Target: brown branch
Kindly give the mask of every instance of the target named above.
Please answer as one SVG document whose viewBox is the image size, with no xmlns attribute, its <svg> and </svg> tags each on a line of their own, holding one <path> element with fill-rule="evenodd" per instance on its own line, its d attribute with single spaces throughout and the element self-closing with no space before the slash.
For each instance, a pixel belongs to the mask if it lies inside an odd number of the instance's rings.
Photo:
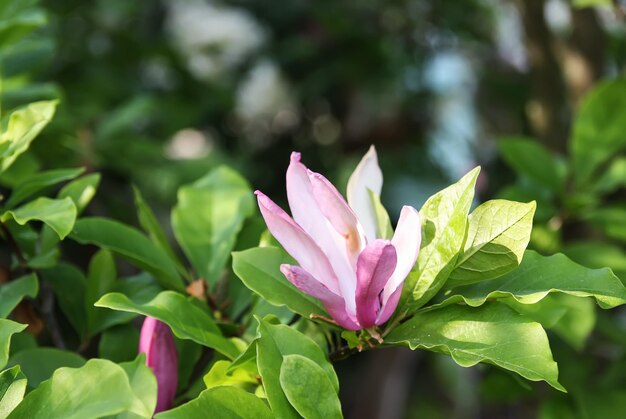
<svg viewBox="0 0 626 419">
<path fill-rule="evenodd" d="M 527 114 L 534 134 L 549 148 L 558 152 L 564 152 L 566 148 L 568 117 L 565 90 L 560 66 L 553 48 L 553 37 L 546 22 L 544 14 L 544 0 L 517 0 L 516 3 L 521 14 L 525 35 L 525 42 L 530 65 L 531 91 L 531 98 L 527 106 Z"/>
</svg>

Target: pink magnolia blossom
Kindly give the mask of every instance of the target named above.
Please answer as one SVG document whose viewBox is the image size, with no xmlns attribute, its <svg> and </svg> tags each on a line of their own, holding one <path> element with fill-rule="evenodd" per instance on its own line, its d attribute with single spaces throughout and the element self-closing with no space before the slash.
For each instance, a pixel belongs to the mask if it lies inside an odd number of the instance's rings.
<svg viewBox="0 0 626 419">
<path fill-rule="evenodd" d="M 348 184 L 347 202 L 330 182 L 323 176 L 307 169 L 300 161 L 300 153 L 292 153 L 286 177 L 288 201 L 293 218 L 260 191 L 255 191 L 261 212 L 271 233 L 300 266 L 282 264 L 280 269 L 289 281 L 303 292 L 320 300 L 328 312 L 337 323 L 346 329 L 357 330 L 383 324 L 390 318 L 397 306 L 404 281 L 415 263 L 419 251 L 421 238 L 421 220 L 417 210 L 409 206 L 403 206 L 395 233 L 390 241 L 377 237 L 377 222 L 370 192 L 380 195 L 382 184 L 382 174 L 378 165 L 376 153 L 373 146 L 363 158 L 350 178 Z"/>
<path fill-rule="evenodd" d="M 152 369 L 157 381 L 158 390 L 157 395 L 157 401 L 155 413 L 162 411 L 167 410 L 171 407 L 175 397 L 178 383 L 178 359 L 173 336 L 169 326 L 162 322 L 152 317 L 146 317 L 142 326 L 139 344 L 139 352 L 146 353 L 146 363 L 148 367 Z"/>
</svg>

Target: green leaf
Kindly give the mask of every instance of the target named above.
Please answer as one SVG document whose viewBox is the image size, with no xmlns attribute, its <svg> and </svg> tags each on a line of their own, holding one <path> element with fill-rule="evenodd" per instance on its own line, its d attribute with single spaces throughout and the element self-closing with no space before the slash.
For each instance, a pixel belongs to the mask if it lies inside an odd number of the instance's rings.
<svg viewBox="0 0 626 419">
<path fill-rule="evenodd" d="M 0 418 L 6 418 L 22 400 L 26 391 L 27 379 L 21 371 L 19 366 L 14 367 L 1 372 L 0 373 Z"/>
<path fill-rule="evenodd" d="M 368 192 L 373 206 L 374 212 L 376 219 L 376 237 L 386 239 L 392 239 L 394 231 L 393 230 L 388 213 L 382 204 L 380 198 L 377 194 L 372 191 L 368 189 Z"/>
<path fill-rule="evenodd" d="M 581 298 L 565 294 L 551 294 L 535 304 L 523 304 L 518 302 L 512 298 L 500 300 L 516 311 L 542 324 L 545 329 L 549 329 L 555 333 L 577 350 L 583 349 L 585 343 L 595 325 L 596 317 L 595 309 L 593 301 L 589 298 Z"/>
<path fill-rule="evenodd" d="M 420 211 L 422 222 L 422 245 L 416 264 L 416 271 L 412 272 L 406 280 L 403 289 L 403 295 L 397 312 L 413 312 L 431 299 L 445 283 L 455 266 L 457 258 L 465 242 L 468 213 L 473 200 L 474 188 L 480 170 L 479 166 L 467 174 L 458 182 L 430 197 L 425 203 Z"/>
<path fill-rule="evenodd" d="M 155 243 L 165 252 L 176 265 L 180 273 L 185 275 L 185 269 L 182 263 L 172 248 L 169 244 L 167 237 L 160 225 L 154 213 L 143 198 L 138 188 L 133 187 L 135 203 L 137 210 L 139 222 L 141 226 L 151 239 Z"/>
<path fill-rule="evenodd" d="M 84 307 L 86 315 L 86 320 L 87 330 L 94 330 L 97 324 L 102 321 L 97 317 L 105 317 L 108 311 L 99 309 L 93 306 L 96 301 L 106 293 L 111 291 L 117 280 L 117 271 L 112 253 L 105 250 L 101 250 L 92 257 L 89 265 L 84 300 Z"/>
<path fill-rule="evenodd" d="M 574 7 L 579 8 L 590 7 L 601 6 L 605 6 L 609 7 L 613 5 L 613 0 L 572 0 L 572 3 Z"/>
<path fill-rule="evenodd" d="M 57 102 L 55 101 L 42 101 L 40 102 L 32 103 L 27 106 L 12 113 L 9 120 L 7 130 L 0 135 L 0 174 L 10 167 L 18 156 L 27 150 L 33 140 L 49 122 L 52 118 L 54 114 Z"/>
<path fill-rule="evenodd" d="M 182 419 L 206 417 L 224 419 L 245 419 L 249 418 L 262 419 L 270 419 L 274 417 L 261 399 L 236 387 L 217 387 L 204 391 L 195 399 L 183 405 L 171 410 L 157 414 L 154 419 Z"/>
<path fill-rule="evenodd" d="M 243 368 L 235 368 L 231 371 L 228 369 L 233 365 L 230 361 L 220 360 L 215 362 L 207 374 L 202 378 L 206 388 L 212 388 L 222 386 L 237 386 L 241 388 L 245 385 L 256 387 L 257 381 L 257 377 L 251 374 Z"/>
<path fill-rule="evenodd" d="M 98 217 L 87 217 L 77 221 L 70 237 L 83 244 L 96 244 L 102 248 L 118 254 L 137 266 L 153 274 L 165 288 L 184 291 L 184 284 L 175 265 L 163 250 L 158 247 L 137 229 L 115 221 Z"/>
<path fill-rule="evenodd" d="M 5 221 L 11 218 L 15 220 L 18 224 L 23 225 L 30 221 L 36 220 L 41 221 L 46 224 L 56 232 L 59 238 L 63 239 L 71 232 L 77 217 L 77 212 L 76 207 L 70 198 L 58 199 L 52 199 L 45 197 L 40 197 L 14 210 L 4 212 L 0 218 L 1 221 Z"/>
<path fill-rule="evenodd" d="M 139 342 L 139 330 L 131 324 L 127 323 L 110 328 L 104 331 L 100 336 L 98 347 L 98 357 L 108 359 L 115 362 L 131 361 L 136 356 Z"/>
<path fill-rule="evenodd" d="M 249 185 L 238 173 L 226 167 L 219 167 L 194 183 L 180 188 L 178 192 L 178 202 L 172 213 L 172 226 L 176 238 L 198 274 L 213 285 L 217 282 L 234 246 L 237 235 L 241 229 L 245 218 L 252 215 L 254 201 Z"/>
<path fill-rule="evenodd" d="M 82 271 L 75 266 L 67 263 L 62 262 L 51 268 L 41 271 L 42 279 L 51 286 L 54 292 L 61 309 L 71 324 L 81 337 L 86 335 L 87 317 L 85 310 L 85 299 L 86 279 Z"/>
<path fill-rule="evenodd" d="M 448 306 L 435 310 L 419 313 L 389 333 L 385 340 L 386 345 L 405 345 L 413 349 L 420 348 L 444 353 L 450 355 L 456 363 L 464 367 L 469 367 L 481 362 L 492 364 L 517 373 L 532 381 L 544 380 L 558 390 L 566 391 L 557 381 L 558 373 L 557 364 L 553 361 L 547 337 L 541 325 L 526 318 L 504 305 L 495 303 L 489 303 L 477 308 L 457 305 Z"/>
<path fill-rule="evenodd" d="M 590 268 L 599 268 L 608 267 L 612 269 L 617 276 L 621 278 L 623 283 L 626 279 L 626 252 L 621 248 L 613 244 L 600 241 L 580 241 L 578 242 L 570 242 L 561 249 L 564 254 L 575 262 Z"/>
<path fill-rule="evenodd" d="M 586 184 L 600 166 L 626 146 L 626 99 L 626 80 L 622 78 L 599 83 L 584 99 L 580 106 L 574 122 L 571 144 L 571 150 L 574 168 L 573 172 L 578 185 Z"/>
<path fill-rule="evenodd" d="M 115 417 L 119 418 L 130 418 L 138 416 L 145 418 L 152 418 L 157 402 L 157 381 L 151 369 L 146 365 L 145 354 L 141 352 L 134 361 L 119 364 L 126 374 L 135 397 L 135 401 L 128 413 L 123 413 Z"/>
<path fill-rule="evenodd" d="M 40 383 L 50 378 L 55 371 L 61 367 L 82 367 L 85 363 L 85 359 L 73 352 L 49 347 L 37 347 L 23 350 L 11 356 L 9 362 L 9 366 L 20 365 L 23 373 L 28 379 L 28 385 L 32 388 L 39 386 Z"/>
<path fill-rule="evenodd" d="M 53 374 L 51 379 L 43 383 L 25 397 L 23 402 L 10 414 L 9 419 L 79 419 L 96 418 L 116 414 L 131 409 L 136 403 L 134 393 L 129 384 L 128 378 L 123 368 L 109 361 L 97 359 L 92 359 L 80 368 L 60 368 Z"/>
<path fill-rule="evenodd" d="M 497 144 L 500 152 L 503 158 L 509 166 L 515 170 L 518 175 L 543 187 L 546 187 L 554 193 L 558 193 L 563 189 L 565 180 L 566 171 L 564 165 L 543 146 L 536 140 L 528 138 L 502 138 Z"/>
<path fill-rule="evenodd" d="M 535 201 L 527 204 L 503 200 L 491 200 L 479 206 L 470 214 L 468 231 L 464 249 L 459 257 L 446 285 L 450 287 L 496 278 L 516 268 L 521 261 L 531 235 L 533 215 L 536 207 Z"/>
<path fill-rule="evenodd" d="M 190 339 L 197 343 L 214 349 L 231 359 L 235 358 L 239 352 L 232 342 L 222 336 L 221 331 L 207 312 L 197 307 L 183 295 L 172 291 L 164 291 L 150 301 L 142 304 L 132 301 L 125 295 L 118 293 L 111 293 L 104 296 L 95 304 L 96 306 L 135 313 L 156 318 L 169 325 L 175 335 L 181 339 Z"/>
<path fill-rule="evenodd" d="M 527 251 L 523 261 L 519 268 L 497 279 L 454 289 L 452 295 L 442 304 L 449 304 L 457 302 L 463 302 L 473 307 L 477 307 L 492 299 L 511 297 L 523 304 L 534 304 L 546 297 L 549 293 L 558 292 L 581 297 L 591 297 L 595 298 L 599 306 L 606 309 L 615 307 L 626 303 L 626 289 L 620 280 L 608 268 L 600 269 L 590 269 L 577 264 L 560 253 L 546 258 L 532 251 Z"/>
<path fill-rule="evenodd" d="M 0 318 L 6 318 L 23 298 L 27 296 L 33 298 L 37 297 L 38 291 L 38 283 L 36 274 L 31 273 L 0 286 Z"/>
<path fill-rule="evenodd" d="M 95 195 L 100 182 L 101 177 L 99 173 L 94 173 L 82 177 L 64 186 L 60 191 L 58 195 L 59 198 L 63 198 L 70 197 L 76 206 L 79 215 L 86 207 Z"/>
<path fill-rule="evenodd" d="M 24 330 L 27 326 L 10 320 L 4 319 L 0 319 L 0 369 L 4 368 L 7 363 L 10 345 L 12 335 L 20 332 Z"/>
<path fill-rule="evenodd" d="M 615 205 L 608 205 L 588 212 L 584 215 L 584 219 L 596 227 L 600 229 L 608 236 L 615 239 L 626 242 L 626 225 L 624 222 L 626 215 L 626 206 L 617 204 Z"/>
<path fill-rule="evenodd" d="M 283 325 L 273 325 L 262 319 L 259 323 L 259 331 L 260 337 L 257 341 L 257 362 L 258 370 L 262 378 L 264 389 L 273 412 L 277 417 L 299 417 L 283 391 L 280 381 L 280 371 L 284 356 L 296 354 L 308 358 L 319 365 L 321 370 L 326 373 L 327 378 L 336 392 L 339 387 L 338 379 L 332 366 L 327 359 L 325 354 L 315 342 L 305 335 L 290 327 Z"/>
<path fill-rule="evenodd" d="M 280 383 L 289 401 L 302 417 L 314 419 L 342 418 L 341 405 L 336 391 L 324 370 L 318 364 L 303 356 L 295 354 L 284 356 L 280 369 Z"/>
<path fill-rule="evenodd" d="M 325 314 L 325 310 L 318 300 L 304 294 L 289 282 L 279 270 L 280 264 L 294 262 L 282 249 L 271 247 L 258 247 L 239 252 L 233 252 L 233 270 L 247 287 L 272 304 L 279 306 L 286 306 L 293 311 L 307 318 L 312 314 Z"/>
<path fill-rule="evenodd" d="M 12 208 L 37 193 L 46 188 L 61 182 L 73 179 L 79 175 L 84 171 L 84 168 L 73 168 L 69 169 L 59 169 L 41 172 L 38 173 L 17 185 L 10 196 L 5 205 L 8 208 Z"/>
</svg>

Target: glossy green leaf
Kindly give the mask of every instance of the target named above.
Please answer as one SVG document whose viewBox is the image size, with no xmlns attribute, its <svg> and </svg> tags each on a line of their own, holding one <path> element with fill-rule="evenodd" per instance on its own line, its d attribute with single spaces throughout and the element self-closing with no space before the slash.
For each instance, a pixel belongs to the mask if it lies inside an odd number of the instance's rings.
<svg viewBox="0 0 626 419">
<path fill-rule="evenodd" d="M 387 210 L 383 206 L 379 196 L 372 191 L 368 189 L 368 192 L 373 206 L 374 212 L 376 219 L 376 237 L 390 240 L 393 236 L 394 231 L 393 230 Z"/>
<path fill-rule="evenodd" d="M 430 311 L 419 313 L 389 333 L 385 340 L 387 345 L 405 345 L 413 349 L 426 349 L 444 353 L 450 355 L 456 363 L 464 367 L 469 367 L 481 362 L 490 363 L 515 372 L 532 381 L 544 380 L 556 389 L 564 391 L 563 387 L 557 382 L 558 372 L 557 364 L 553 360 L 546 334 L 540 324 L 522 316 L 505 305 L 494 303 L 489 303 L 477 308 L 458 305 L 453 305 Z"/>
<path fill-rule="evenodd" d="M 232 359 L 238 355 L 238 351 L 232 342 L 222 336 L 221 331 L 207 312 L 197 307 L 183 295 L 172 291 L 163 291 L 149 302 L 139 303 L 132 301 L 126 296 L 120 293 L 111 293 L 104 296 L 95 304 L 96 306 L 135 313 L 156 318 L 169 325 L 175 335 L 181 339 L 190 339 L 197 343 L 214 349 Z"/>
<path fill-rule="evenodd" d="M 123 412 L 132 408 L 136 402 L 134 393 L 129 384 L 128 378 L 123 368 L 109 361 L 97 359 L 92 359 L 80 368 L 60 368 L 52 375 L 51 379 L 43 383 L 25 397 L 23 401 L 10 415 L 9 419 L 79 419 L 98 418 Z"/>
<path fill-rule="evenodd" d="M 626 79 L 619 78 L 597 84 L 591 92 L 587 94 L 580 106 L 574 122 L 571 144 L 571 152 L 573 159 L 574 169 L 573 173 L 578 184 L 585 184 L 598 168 L 602 164 L 626 146 L 626 105 Z"/>
<path fill-rule="evenodd" d="M 0 174 L 10 167 L 18 156 L 27 150 L 33 140 L 49 122 L 52 118 L 54 114 L 56 106 L 56 101 L 43 101 L 32 103 L 25 107 L 15 111 L 11 114 L 8 125 L 7 130 L 0 135 Z"/>
<path fill-rule="evenodd" d="M 527 179 L 532 181 L 536 184 L 549 189 L 554 193 L 558 193 L 563 189 L 565 180 L 565 166 L 554 156 L 537 140 L 529 138 L 505 138 L 497 142 L 499 151 L 507 164 L 515 170 L 517 174 Z"/>
<path fill-rule="evenodd" d="M 73 352 L 50 347 L 36 347 L 20 351 L 11 356 L 8 365 L 12 366 L 16 365 L 20 365 L 23 373 L 28 379 L 28 386 L 32 388 L 39 386 L 40 383 L 50 378 L 57 369 L 63 367 L 80 367 L 85 364 L 85 359 Z"/>
<path fill-rule="evenodd" d="M 61 189 L 58 195 L 59 198 L 64 198 L 69 197 L 74 203 L 76 205 L 78 214 L 82 213 L 82 212 L 91 201 L 95 195 L 100 182 L 101 175 L 97 173 L 93 173 L 82 177 L 67 184 Z"/>
<path fill-rule="evenodd" d="M 88 217 L 78 220 L 71 234 L 71 238 L 83 244 L 94 244 L 118 254 L 137 266 L 153 274 L 164 287 L 184 291 L 184 284 L 175 265 L 164 251 L 157 246 L 137 229 L 115 221 L 98 217 Z"/>
<path fill-rule="evenodd" d="M 176 265 L 181 274 L 185 275 L 185 269 L 182 263 L 169 243 L 166 235 L 158 221 L 154 213 L 147 203 L 143 198 L 139 189 L 134 187 L 135 204 L 140 225 L 149 236 L 153 242 L 157 244 L 163 251 L 167 253 L 170 258 Z"/>
<path fill-rule="evenodd" d="M 27 379 L 21 371 L 19 366 L 14 366 L 14 367 L 1 372 L 0 373 L 0 418 L 6 418 L 22 400 L 26 391 Z"/>
<path fill-rule="evenodd" d="M 58 183 L 73 179 L 81 174 L 84 170 L 84 168 L 72 168 L 70 169 L 57 169 L 38 173 L 17 185 L 10 196 L 6 203 L 6 208 L 12 208 L 19 204 L 28 198 L 48 187 L 58 184 Z"/>
<path fill-rule="evenodd" d="M 76 207 L 70 198 L 57 199 L 53 199 L 45 197 L 41 197 L 11 211 L 4 212 L 0 218 L 1 221 L 5 221 L 11 218 L 15 220 L 18 224 L 23 225 L 30 221 L 36 220 L 41 221 L 46 224 L 56 232 L 59 238 L 63 239 L 71 232 L 77 217 L 77 212 Z"/>
<path fill-rule="evenodd" d="M 272 415 L 266 404 L 259 398 L 236 387 L 216 387 L 202 392 L 198 397 L 183 405 L 171 410 L 157 414 L 154 419 L 182 419 L 206 417 L 208 418 L 231 419 L 246 419 L 250 418 L 259 419 L 270 419 L 276 417 Z"/>
<path fill-rule="evenodd" d="M 307 318 L 312 314 L 324 314 L 325 310 L 318 300 L 304 294 L 289 282 L 279 270 L 280 264 L 294 262 L 282 249 L 271 247 L 258 247 L 239 252 L 233 252 L 233 270 L 246 286 L 272 304 L 279 306 L 286 306 L 293 311 Z"/>
<path fill-rule="evenodd" d="M 534 202 L 527 204 L 503 200 L 492 200 L 486 202 L 478 207 L 470 214 L 467 237 L 463 251 L 457 260 L 455 268 L 452 272 L 446 286 L 451 287 L 496 278 L 516 268 L 522 259 L 531 235 L 533 217 L 536 206 Z"/>
<path fill-rule="evenodd" d="M 325 372 L 318 364 L 307 358 L 296 354 L 284 356 L 280 369 L 280 382 L 284 392 L 292 406 L 296 409 L 301 416 L 306 418 L 315 419 L 342 418 L 341 405 L 336 390 Z"/>
<path fill-rule="evenodd" d="M 6 318 L 22 299 L 27 296 L 33 298 L 37 296 L 38 290 L 38 282 L 36 274 L 31 273 L 0 286 L 0 318 Z"/>
<path fill-rule="evenodd" d="M 241 229 L 245 218 L 252 214 L 254 201 L 249 185 L 238 173 L 226 167 L 219 167 L 194 183 L 180 188 L 178 192 L 178 202 L 172 213 L 172 226 L 176 238 L 198 274 L 211 284 L 215 284 L 220 276 L 234 246 L 237 235 Z"/>
<path fill-rule="evenodd" d="M 430 197 L 425 203 L 420 211 L 422 222 L 422 246 L 419 253 L 415 269 L 405 281 L 402 298 L 397 312 L 403 313 L 412 312 L 422 306 L 432 298 L 445 283 L 455 266 L 459 254 L 465 242 L 468 213 L 474 197 L 474 188 L 480 169 L 476 167 L 455 184 Z"/>
<path fill-rule="evenodd" d="M 4 319 L 0 319 L 0 369 L 4 368 L 7 363 L 10 345 L 12 335 L 20 332 L 24 330 L 27 326 L 10 320 Z"/>
<path fill-rule="evenodd" d="M 463 302 L 473 307 L 480 306 L 488 300 L 511 297 L 523 304 L 534 304 L 546 297 L 549 293 L 558 292 L 581 297 L 594 297 L 601 308 L 609 309 L 626 303 L 626 289 L 620 280 L 608 268 L 600 269 L 590 269 L 577 264 L 560 253 L 546 258 L 532 251 L 527 251 L 523 261 L 519 268 L 499 278 L 472 285 L 452 289 L 452 295 L 447 298 L 444 304 Z"/>
<path fill-rule="evenodd" d="M 273 325 L 264 320 L 259 323 L 259 331 L 260 337 L 257 341 L 257 366 L 263 381 L 263 386 L 273 412 L 277 417 L 299 417 L 290 403 L 282 388 L 280 381 L 280 373 L 283 357 L 294 354 L 304 356 L 317 364 L 326 375 L 336 393 L 339 386 L 338 379 L 332 366 L 327 359 L 325 354 L 315 342 L 308 337 L 293 328 L 283 325 Z"/>
<path fill-rule="evenodd" d="M 129 409 L 129 412 L 125 412 L 116 416 L 118 419 L 139 417 L 146 418 L 152 418 L 157 402 L 157 381 L 151 369 L 146 365 L 145 354 L 141 352 L 134 361 L 119 364 L 126 374 L 135 397 L 134 405 Z"/>
</svg>

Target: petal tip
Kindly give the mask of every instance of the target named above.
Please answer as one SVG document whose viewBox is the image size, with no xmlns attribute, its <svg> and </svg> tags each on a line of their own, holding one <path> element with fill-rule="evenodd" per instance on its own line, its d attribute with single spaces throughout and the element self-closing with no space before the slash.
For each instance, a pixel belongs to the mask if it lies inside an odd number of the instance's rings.
<svg viewBox="0 0 626 419">
<path fill-rule="evenodd" d="M 301 160 L 301 153 L 299 152 L 294 151 L 291 153 L 290 160 L 293 162 L 300 162 Z"/>
</svg>

